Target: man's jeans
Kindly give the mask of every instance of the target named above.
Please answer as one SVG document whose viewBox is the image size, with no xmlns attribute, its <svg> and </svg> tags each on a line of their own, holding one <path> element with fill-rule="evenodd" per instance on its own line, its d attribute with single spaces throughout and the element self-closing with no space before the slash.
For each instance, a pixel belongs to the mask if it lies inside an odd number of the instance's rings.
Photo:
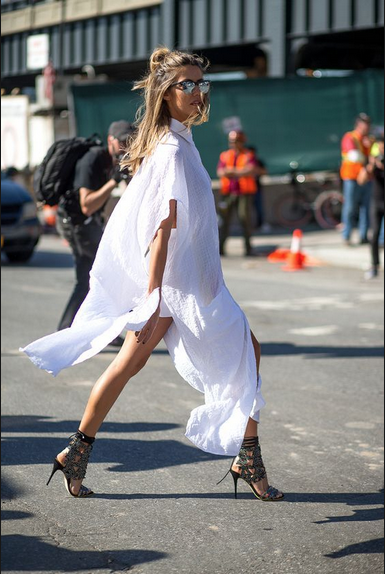
<svg viewBox="0 0 385 574">
<path fill-rule="evenodd" d="M 377 269 L 380 265 L 380 261 L 379 246 L 381 241 L 381 237 L 384 227 L 384 204 L 377 201 L 372 202 L 371 210 L 372 232 L 373 232 L 371 241 L 372 251 L 372 266 Z"/>
<path fill-rule="evenodd" d="M 70 327 L 77 312 L 88 293 L 89 289 L 89 274 L 92 267 L 103 231 L 101 222 L 95 219 L 91 218 L 82 224 L 78 225 L 72 225 L 70 221 L 63 217 L 58 216 L 57 223 L 59 234 L 67 240 L 71 248 L 75 262 L 76 282 L 75 286 L 61 318 L 58 328 L 60 330 Z"/>
<path fill-rule="evenodd" d="M 344 196 L 344 202 L 342 220 L 344 225 L 343 236 L 345 240 L 349 241 L 351 236 L 352 231 L 355 226 L 358 216 L 359 222 L 360 239 L 366 242 L 370 225 L 370 207 L 372 191 L 372 183 L 369 182 L 361 187 L 355 180 L 346 180 L 343 182 Z"/>
<path fill-rule="evenodd" d="M 234 213 L 237 212 L 240 222 L 242 226 L 245 243 L 245 250 L 247 255 L 251 253 L 251 239 L 253 231 L 253 209 L 254 195 L 243 195 L 239 196 L 231 195 L 221 197 L 219 208 L 219 212 L 222 219 L 222 223 L 220 226 L 220 241 L 221 253 L 224 253 L 224 247 L 227 239 L 230 233 L 230 227 Z"/>
</svg>

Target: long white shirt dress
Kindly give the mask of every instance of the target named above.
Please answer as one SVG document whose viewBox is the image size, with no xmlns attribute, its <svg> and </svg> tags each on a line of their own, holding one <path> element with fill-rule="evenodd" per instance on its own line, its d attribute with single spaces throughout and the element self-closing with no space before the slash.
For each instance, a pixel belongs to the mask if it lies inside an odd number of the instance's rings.
<svg viewBox="0 0 385 574">
<path fill-rule="evenodd" d="M 203 165 L 190 131 L 178 121 L 172 120 L 169 134 L 158 145 L 154 153 L 145 160 L 120 200 L 106 226 L 90 276 L 90 291 L 78 312 L 71 327 L 44 337 L 22 349 L 37 366 L 55 375 L 65 368 L 79 363 L 97 354 L 125 329 L 138 332 L 158 308 L 160 294 L 158 289 L 147 298 L 151 245 L 162 221 L 169 216 L 171 199 L 177 200 L 177 229 L 172 231 L 163 283 L 161 315 L 173 317 L 173 323 L 165 338 L 166 345 L 177 370 L 184 379 L 204 395 L 204 404 L 192 410 L 185 435 L 200 449 L 218 455 L 238 455 L 249 417 L 259 421 L 259 411 L 265 405 L 261 392 L 261 378 L 257 376 L 256 360 L 248 320 L 230 294 L 224 282 L 219 252 L 218 225 L 211 180 Z"/>
</svg>

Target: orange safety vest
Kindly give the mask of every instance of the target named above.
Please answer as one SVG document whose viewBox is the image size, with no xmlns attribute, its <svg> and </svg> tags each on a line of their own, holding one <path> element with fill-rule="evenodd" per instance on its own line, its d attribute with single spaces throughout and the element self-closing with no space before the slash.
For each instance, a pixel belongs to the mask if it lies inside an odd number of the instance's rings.
<svg viewBox="0 0 385 574">
<path fill-rule="evenodd" d="M 366 164 L 368 158 L 370 154 L 371 145 L 365 145 L 360 137 L 357 132 L 353 131 L 346 134 L 351 136 L 355 143 L 358 151 L 362 154 L 362 161 L 352 161 L 348 159 L 349 152 L 342 152 L 341 178 L 344 180 L 357 180 L 358 176 L 362 169 Z"/>
<path fill-rule="evenodd" d="M 227 168 L 231 168 L 235 167 L 239 168 L 243 168 L 247 166 L 253 158 L 252 154 L 246 150 L 237 155 L 236 151 L 231 149 L 222 153 L 220 157 L 221 162 L 225 164 Z M 254 176 L 240 177 L 239 180 L 240 193 L 243 195 L 254 195 L 257 191 L 257 183 Z M 222 195 L 229 195 L 231 190 L 231 179 L 226 177 L 221 177 L 221 191 Z"/>
</svg>

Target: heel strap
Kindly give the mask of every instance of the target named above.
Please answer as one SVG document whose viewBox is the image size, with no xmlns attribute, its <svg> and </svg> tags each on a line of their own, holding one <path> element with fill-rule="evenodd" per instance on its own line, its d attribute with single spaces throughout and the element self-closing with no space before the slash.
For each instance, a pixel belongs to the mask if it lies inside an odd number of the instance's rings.
<svg viewBox="0 0 385 574">
<path fill-rule="evenodd" d="M 78 430 L 74 435 L 82 441 L 90 445 L 92 445 L 95 441 L 95 437 L 90 437 L 83 433 L 82 431 Z"/>
<path fill-rule="evenodd" d="M 240 475 L 247 483 L 258 482 L 262 480 L 266 477 L 266 471 L 263 463 L 259 441 L 259 437 L 245 437 L 235 463 L 240 469 Z"/>
<path fill-rule="evenodd" d="M 90 454 L 93 448 L 92 444 L 86 443 L 83 439 L 83 433 L 78 432 L 73 435 L 67 448 L 67 452 L 65 465 L 63 469 L 63 472 L 68 479 L 82 480 L 85 476 Z"/>
<path fill-rule="evenodd" d="M 242 443 L 241 448 L 241 449 L 245 448 L 249 449 L 249 450 L 258 446 L 259 446 L 259 438 L 258 436 L 254 437 L 256 436 L 252 437 L 245 437 Z"/>
</svg>

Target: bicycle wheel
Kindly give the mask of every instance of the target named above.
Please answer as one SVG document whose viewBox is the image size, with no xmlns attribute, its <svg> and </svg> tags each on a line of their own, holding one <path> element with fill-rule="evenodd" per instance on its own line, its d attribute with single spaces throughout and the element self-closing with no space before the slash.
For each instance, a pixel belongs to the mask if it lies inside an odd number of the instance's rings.
<svg viewBox="0 0 385 574">
<path fill-rule="evenodd" d="M 324 192 L 319 195 L 315 203 L 314 212 L 316 220 L 320 226 L 325 229 L 333 229 L 337 227 L 341 224 L 342 216 L 342 208 L 344 200 L 343 194 L 337 191 L 327 191 L 329 192 Z"/>
<path fill-rule="evenodd" d="M 287 194 L 278 199 L 275 208 L 275 213 L 278 221 L 281 226 L 291 229 L 305 226 L 312 220 L 313 215 L 311 207 L 304 197 L 296 198 L 291 194 Z"/>
</svg>

